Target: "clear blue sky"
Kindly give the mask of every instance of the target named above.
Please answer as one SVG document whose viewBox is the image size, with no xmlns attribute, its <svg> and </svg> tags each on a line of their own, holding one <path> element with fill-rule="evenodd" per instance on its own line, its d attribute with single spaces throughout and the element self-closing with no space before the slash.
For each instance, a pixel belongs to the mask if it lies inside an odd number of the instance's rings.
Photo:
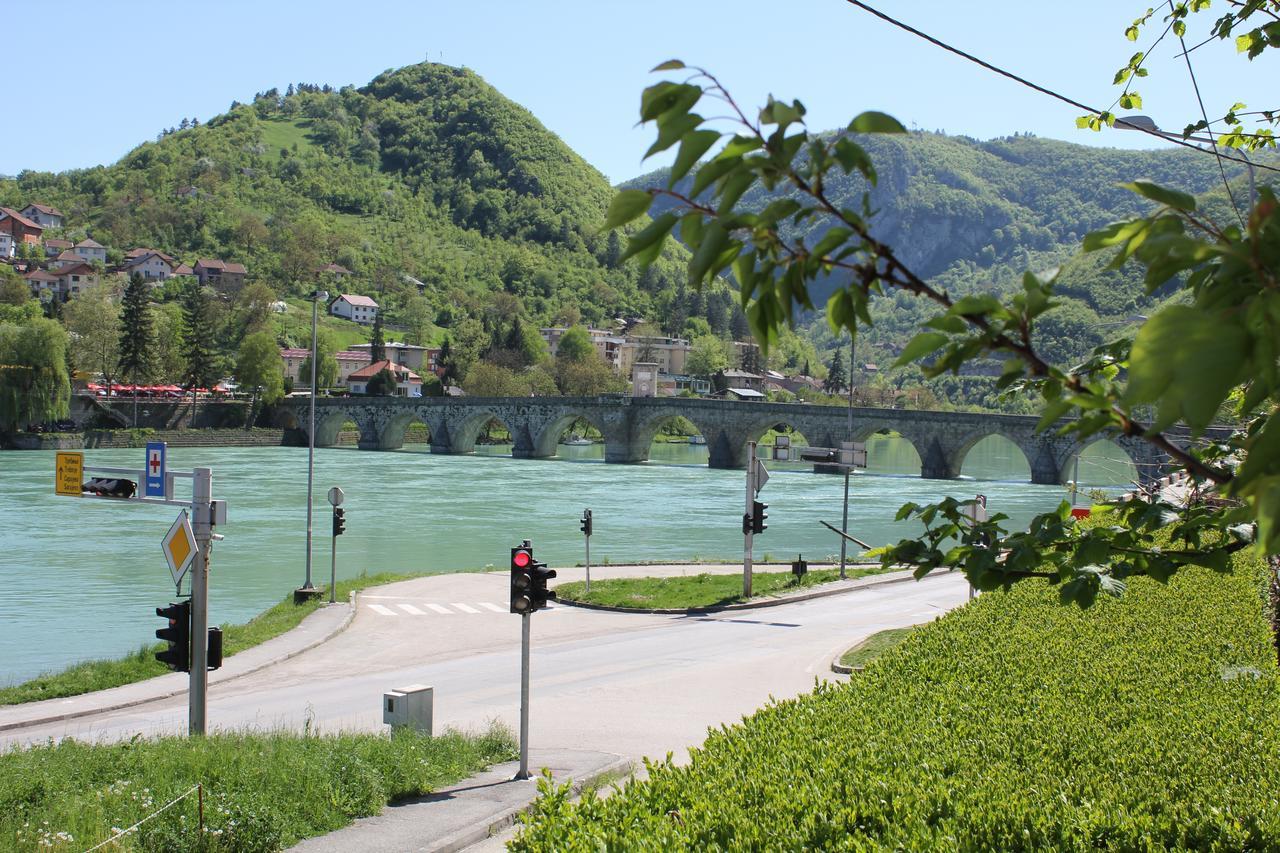
<svg viewBox="0 0 1280 853">
<path fill-rule="evenodd" d="M 768 93 L 805 102 L 814 129 L 837 128 L 862 109 L 884 109 L 910 126 L 986 138 L 1022 132 L 1096 145 L 1148 148 L 1152 141 L 1134 132 L 1091 133 L 1073 128 L 1077 111 L 1006 81 L 900 31 L 841 0 L 643 0 L 468 0 L 392 0 L 280 2 L 233 0 L 63 0 L 57 4 L 15 3 L 5 10 L 9 34 L 25 34 L 18 49 L 10 43 L 11 67 L 31 69 L 10 80 L 10 104 L 0 136 L 0 175 L 27 169 L 60 170 L 109 163 L 187 115 L 206 120 L 260 91 L 298 81 L 361 85 L 383 70 L 429 59 L 469 67 L 533 114 L 615 182 L 661 165 L 640 161 L 653 130 L 635 128 L 640 91 L 653 79 L 647 69 L 673 56 L 714 71 L 743 104 L 758 105 Z M 1138 47 L 1123 39 L 1123 29 L 1148 3 L 1123 0 L 991 0 L 984 2 L 873 0 L 883 11 L 1079 101 L 1109 106 L 1118 93 L 1111 76 Z M 1233 46 L 1214 44 L 1192 54 L 1211 117 L 1238 99 L 1255 108 L 1274 107 L 1263 90 L 1265 72 L 1235 55 Z M 1167 129 L 1179 129 L 1195 116 L 1195 103 L 1184 64 L 1173 56 L 1171 36 L 1141 87 L 1147 112 Z"/>
</svg>

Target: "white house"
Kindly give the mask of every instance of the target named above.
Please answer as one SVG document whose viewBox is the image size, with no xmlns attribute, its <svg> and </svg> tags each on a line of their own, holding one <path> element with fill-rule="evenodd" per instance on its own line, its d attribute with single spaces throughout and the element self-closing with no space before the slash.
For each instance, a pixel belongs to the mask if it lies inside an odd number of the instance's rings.
<svg viewBox="0 0 1280 853">
<path fill-rule="evenodd" d="M 436 369 L 435 356 L 439 352 L 426 347 L 394 341 L 384 343 L 384 352 L 387 359 L 416 371 L 420 371 L 426 362 L 427 367 L 432 370 Z M 352 345 L 351 350 L 364 353 L 367 363 L 373 345 L 366 343 Z"/>
<path fill-rule="evenodd" d="M 129 259 L 125 261 L 122 270 L 130 275 L 136 272 L 144 278 L 149 280 L 164 281 L 174 274 L 176 264 L 172 259 L 162 253 L 152 250 L 143 250 L 136 255 L 132 251 Z"/>
<path fill-rule="evenodd" d="M 351 395 L 364 395 L 370 380 L 384 369 L 392 372 L 397 381 L 396 396 L 409 397 L 422 397 L 422 379 L 410 369 L 387 360 L 383 360 L 369 365 L 350 374 L 346 379 Z"/>
<path fill-rule="evenodd" d="M 330 304 L 329 311 L 331 315 L 345 318 L 362 324 L 372 324 L 376 318 L 379 308 L 378 304 L 370 297 L 352 294 L 342 294 Z"/>
<path fill-rule="evenodd" d="M 83 289 L 98 283 L 98 275 L 95 268 L 83 262 L 77 264 L 64 266 L 53 270 L 52 273 L 58 277 L 58 285 L 59 293 L 64 298 L 79 296 Z"/>
<path fill-rule="evenodd" d="M 0 232 L 0 257 L 7 258 L 13 257 L 15 253 L 14 242 L 11 234 Z"/>
<path fill-rule="evenodd" d="M 74 245 L 74 251 L 79 255 L 87 262 L 92 263 L 97 262 L 105 264 L 107 257 L 107 251 L 105 247 L 90 238 L 87 238 Z"/>
<path fill-rule="evenodd" d="M 31 203 L 21 210 L 22 215 L 44 228 L 57 228 L 63 225 L 63 216 L 62 212 L 52 207 L 36 203 Z"/>
</svg>

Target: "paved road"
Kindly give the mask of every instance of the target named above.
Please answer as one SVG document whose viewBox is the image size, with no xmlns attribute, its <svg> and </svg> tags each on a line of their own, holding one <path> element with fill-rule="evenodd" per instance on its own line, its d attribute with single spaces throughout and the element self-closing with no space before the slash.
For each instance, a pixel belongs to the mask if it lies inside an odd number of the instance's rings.
<svg viewBox="0 0 1280 853">
<path fill-rule="evenodd" d="M 942 576 L 921 581 L 890 584 L 837 596 L 756 610 L 694 617 L 617 614 L 557 606 L 533 616 L 531 737 L 535 746 L 601 750 L 635 758 L 683 752 L 702 740 L 708 727 L 735 721 L 775 697 L 789 697 L 812 688 L 815 677 L 833 678 L 827 665 L 843 648 L 880 629 L 928 621 L 965 601 L 966 585 L 960 576 Z M 507 573 L 432 576 L 379 588 L 362 597 L 352 627 L 317 648 L 237 680 L 210 688 L 209 728 L 273 727 L 375 730 L 381 728 L 381 695 L 386 690 L 418 682 L 435 686 L 435 725 L 477 730 L 496 719 L 517 727 L 520 619 L 503 611 L 508 592 Z M 30 743 L 68 736 L 91 740 L 185 731 L 185 696 L 133 708 L 3 733 L 0 743 Z"/>
</svg>

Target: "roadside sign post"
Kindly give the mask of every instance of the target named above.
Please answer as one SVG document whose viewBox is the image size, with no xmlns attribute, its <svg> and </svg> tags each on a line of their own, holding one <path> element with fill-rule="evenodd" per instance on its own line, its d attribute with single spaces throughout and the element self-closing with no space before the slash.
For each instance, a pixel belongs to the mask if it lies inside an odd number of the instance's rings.
<svg viewBox="0 0 1280 853">
<path fill-rule="evenodd" d="M 743 520 L 744 550 L 743 577 L 743 597 L 750 598 L 752 590 L 753 554 L 753 520 L 756 513 L 756 496 L 769 479 L 768 471 L 757 456 L 757 443 L 753 441 L 748 443 L 745 505 Z"/>
<path fill-rule="evenodd" d="M 333 508 L 333 520 L 331 540 L 331 581 L 329 591 L 329 603 L 336 603 L 336 544 L 338 533 L 338 508 L 342 505 L 345 496 L 343 491 L 340 487 L 334 486 L 328 491 L 328 500 Z"/>
<path fill-rule="evenodd" d="M 124 503 L 182 507 L 184 511 L 175 521 L 162 541 L 162 549 L 176 585 L 180 586 L 183 577 L 189 570 L 191 574 L 190 672 L 189 691 L 189 735 L 203 735 L 206 731 L 208 671 L 208 582 L 212 542 L 222 537 L 212 532 L 215 524 L 226 524 L 226 500 L 212 500 L 212 473 L 210 468 L 196 468 L 189 472 L 167 471 L 164 462 L 164 451 L 161 443 L 158 460 L 149 446 L 145 468 L 85 467 L 81 452 L 58 452 L 55 465 L 55 494 L 81 497 L 97 497 Z M 190 501 L 174 500 L 172 487 L 175 477 L 192 479 L 192 497 Z M 142 495 L 134 495 L 137 481 L 145 483 L 148 491 Z M 110 479 L 95 477 L 88 482 L 83 481 L 84 474 L 107 475 Z M 153 479 L 160 484 L 159 496 L 150 493 Z"/>
<path fill-rule="evenodd" d="M 799 458 L 804 460 L 836 467 L 843 470 L 844 478 L 844 486 L 841 535 L 839 576 L 842 580 L 846 578 L 848 527 L 849 488 L 851 472 L 855 467 L 867 467 L 867 456 L 866 445 L 862 442 L 842 441 L 840 448 L 807 447 L 800 450 Z"/>
<path fill-rule="evenodd" d="M 985 522 L 988 517 L 986 496 L 982 494 L 978 494 L 970 508 L 968 513 L 972 523 L 976 523 Z M 977 590 L 970 581 L 968 589 L 968 598 L 971 600 L 977 596 Z"/>
</svg>

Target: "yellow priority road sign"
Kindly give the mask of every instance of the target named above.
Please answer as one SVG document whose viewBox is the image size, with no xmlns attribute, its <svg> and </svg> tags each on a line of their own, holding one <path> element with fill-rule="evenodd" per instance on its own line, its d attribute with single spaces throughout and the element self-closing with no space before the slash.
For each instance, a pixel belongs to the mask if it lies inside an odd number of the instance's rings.
<svg viewBox="0 0 1280 853">
<path fill-rule="evenodd" d="M 55 495 L 82 496 L 83 474 L 83 453 L 74 451 L 57 451 L 56 456 L 55 479 Z"/>
<path fill-rule="evenodd" d="M 186 509 L 179 513 L 162 542 L 162 550 L 174 581 L 175 585 L 179 584 L 197 552 L 196 544 Z"/>
</svg>

